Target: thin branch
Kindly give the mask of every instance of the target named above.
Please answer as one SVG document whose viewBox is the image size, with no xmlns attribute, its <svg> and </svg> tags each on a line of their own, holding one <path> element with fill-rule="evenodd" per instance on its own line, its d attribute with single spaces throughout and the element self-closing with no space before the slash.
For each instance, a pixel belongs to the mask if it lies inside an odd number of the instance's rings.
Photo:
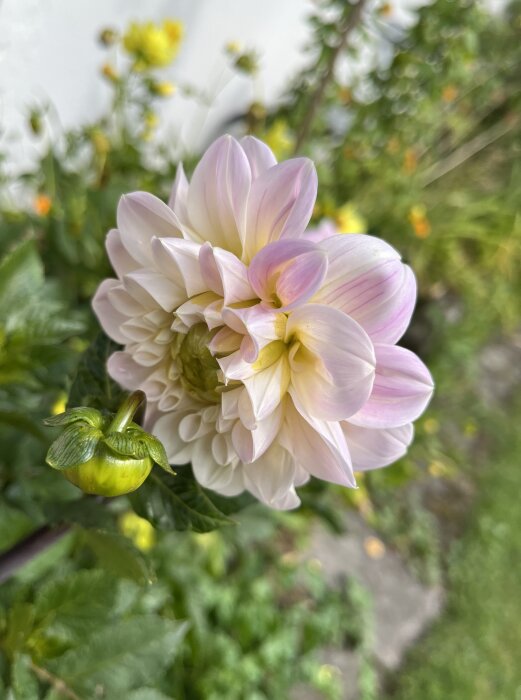
<svg viewBox="0 0 521 700">
<path fill-rule="evenodd" d="M 504 136 L 515 128 L 518 124 L 518 120 L 512 120 L 508 122 L 503 121 L 493 126 L 453 151 L 448 157 L 436 163 L 427 169 L 422 176 L 423 182 L 423 186 L 426 187 L 458 167 L 479 152 Z"/>
<path fill-rule="evenodd" d="M 63 680 L 49 672 L 49 671 L 37 665 L 31 661 L 31 668 L 37 677 L 43 682 L 49 685 L 58 693 L 72 700 L 82 700 L 71 688 L 69 688 Z"/>
<path fill-rule="evenodd" d="M 359 23 L 361 19 L 363 10 L 367 0 L 357 0 L 350 12 L 344 25 L 339 32 L 340 40 L 331 53 L 328 63 L 321 77 L 318 82 L 316 89 L 311 98 L 309 106 L 296 139 L 295 150 L 295 154 L 299 151 L 309 134 L 317 112 L 323 100 L 326 88 L 333 78 L 337 59 L 346 46 L 348 38 Z"/>
<path fill-rule="evenodd" d="M 0 554 L 0 583 L 4 582 L 12 576 L 24 565 L 34 557 L 48 548 L 63 537 L 70 529 L 69 525 L 64 524 L 54 528 L 48 526 L 44 526 L 34 532 L 26 538 L 17 543 L 12 549 Z"/>
</svg>

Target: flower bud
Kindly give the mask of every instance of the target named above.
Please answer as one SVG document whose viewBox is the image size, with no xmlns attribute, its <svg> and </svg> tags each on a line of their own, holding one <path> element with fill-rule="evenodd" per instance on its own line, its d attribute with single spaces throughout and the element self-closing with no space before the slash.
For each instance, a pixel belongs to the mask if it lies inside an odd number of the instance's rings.
<svg viewBox="0 0 521 700">
<path fill-rule="evenodd" d="M 72 409 L 43 421 L 49 426 L 65 426 L 64 431 L 50 447 L 46 459 L 50 466 L 61 471 L 67 479 L 86 493 L 109 497 L 123 495 L 139 488 L 151 471 L 154 462 L 172 474 L 163 446 L 159 441 L 131 421 L 144 396 L 142 392 L 136 390 L 122 405 L 115 415 L 103 415 L 95 409 L 82 407 Z"/>
</svg>

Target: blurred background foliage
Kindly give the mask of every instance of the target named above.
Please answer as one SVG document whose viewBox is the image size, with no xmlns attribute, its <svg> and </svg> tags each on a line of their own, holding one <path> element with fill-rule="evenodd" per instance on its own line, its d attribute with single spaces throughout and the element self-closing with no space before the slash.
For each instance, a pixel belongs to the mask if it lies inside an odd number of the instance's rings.
<svg viewBox="0 0 521 700">
<path fill-rule="evenodd" d="M 417 438 L 408 456 L 389 469 L 364 475 L 356 492 L 314 483 L 302 489 L 303 509 L 288 515 L 272 513 L 243 499 L 222 499 L 199 488 L 187 470 L 176 480 L 156 473 L 137 494 L 105 504 L 85 497 L 43 464 L 52 434 L 41 429 L 41 418 L 81 402 L 107 404 L 116 397 L 102 366 L 110 348 L 100 336 L 88 302 L 101 279 L 111 274 L 103 245 L 106 232 L 115 225 L 117 199 L 126 192 L 142 188 L 166 198 L 177 166 L 154 136 L 158 101 L 170 100 L 177 87 L 163 79 L 161 69 L 174 61 L 184 29 L 175 19 L 102 30 L 98 39 L 108 51 L 100 78 L 112 85 L 112 104 L 101 119 L 57 136 L 51 111 L 32 110 L 28 121 L 37 142 L 52 133 L 50 144 L 35 167 L 13 180 L 0 168 L 0 549 L 6 551 L 36 528 L 52 522 L 71 525 L 65 536 L 29 563 L 0 589 L 0 696 L 11 700 L 106 699 L 156 700 L 285 699 L 298 681 L 313 685 L 326 699 L 342 697 L 336 669 L 318 661 L 317 650 L 326 644 L 358 650 L 363 660 L 360 689 L 363 700 L 376 697 L 374 669 L 367 652 L 371 631 L 371 604 L 365 591 L 353 581 L 334 591 L 327 587 L 316 561 L 304 563 L 302 552 L 316 518 L 341 530 L 345 508 L 356 509 L 424 582 L 448 584 L 452 627 L 440 623 L 426 649 L 420 646 L 403 676 L 390 682 L 392 698 L 513 698 L 518 682 L 513 673 L 488 673 L 493 664 L 513 668 L 514 635 L 504 634 L 509 625 L 521 628 L 521 610 L 513 602 L 506 617 L 497 614 L 503 582 L 514 598 L 509 561 L 520 548 L 512 498 L 520 479 L 512 467 L 521 452 L 513 438 L 516 408 L 505 421 L 505 406 L 482 391 L 481 349 L 518 331 L 521 304 L 520 117 L 521 2 L 513 0 L 500 15 L 492 15 L 479 3 L 466 0 L 436 0 L 418 11 L 417 23 L 408 30 L 396 29 L 391 5 L 322 0 L 309 20 L 313 30 L 305 69 L 295 78 L 277 107 L 253 102 L 247 114 L 222 128 L 265 138 L 280 159 L 302 152 L 316 160 L 320 186 L 313 224 L 329 219 L 342 231 L 378 234 L 396 246 L 418 275 L 419 301 L 412 327 L 402 342 L 421 354 L 435 375 L 438 394 L 417 427 Z M 356 60 L 366 46 L 384 46 L 390 59 L 348 78 L 342 66 Z M 223 48 L 235 70 L 256 80 L 259 56 L 232 43 Z M 477 617 L 482 620 L 482 641 L 456 671 L 453 660 Z M 477 544 L 482 538 L 493 543 L 493 565 L 485 558 Z M 459 543 L 472 502 L 479 518 Z M 184 161 L 189 172 L 199 155 L 187 153 Z M 197 87 L 184 85 L 184 91 L 204 101 Z M 493 459 L 503 466 L 495 486 Z M 495 566 L 494 576 L 478 576 L 489 564 Z M 495 499 L 475 496 L 493 487 Z M 123 55 L 116 72 L 113 52 Z M 491 662 L 471 674 L 486 656 Z M 440 686 L 440 673 L 452 684 Z"/>
</svg>

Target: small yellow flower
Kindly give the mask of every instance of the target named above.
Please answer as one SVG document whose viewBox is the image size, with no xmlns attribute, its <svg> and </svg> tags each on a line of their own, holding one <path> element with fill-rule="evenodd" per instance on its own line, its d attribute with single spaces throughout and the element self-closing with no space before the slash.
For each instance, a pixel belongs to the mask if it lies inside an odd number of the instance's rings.
<svg viewBox="0 0 521 700">
<path fill-rule="evenodd" d="M 384 544 L 378 537 L 370 536 L 364 539 L 364 548 L 368 556 L 373 559 L 380 559 L 384 556 L 386 549 Z"/>
<path fill-rule="evenodd" d="M 234 56 L 240 54 L 243 50 L 243 46 L 240 42 L 236 41 L 229 41 L 225 46 L 225 51 L 229 54 Z"/>
<path fill-rule="evenodd" d="M 424 205 L 419 204 L 412 207 L 409 213 L 409 220 L 416 236 L 422 239 L 427 238 L 431 232 L 431 226 L 426 214 L 426 209 Z"/>
<path fill-rule="evenodd" d="M 384 2 L 380 7 L 378 11 L 378 12 L 382 17 L 386 17 L 390 16 L 393 12 L 393 6 L 392 4 L 388 2 Z"/>
<path fill-rule="evenodd" d="M 37 214 L 42 217 L 46 217 L 49 213 L 52 206 L 52 202 L 51 198 L 47 195 L 42 193 L 37 195 L 34 201 L 34 209 Z"/>
<path fill-rule="evenodd" d="M 338 209 L 336 211 L 334 215 L 335 221 L 340 233 L 366 233 L 367 229 L 367 223 L 352 203 L 347 202 Z"/>
<path fill-rule="evenodd" d="M 119 521 L 119 528 L 122 534 L 131 539 L 137 548 L 144 552 L 148 551 L 154 546 L 156 538 L 153 526 L 145 519 L 138 516 L 132 511 L 127 511 L 120 516 Z"/>
<path fill-rule="evenodd" d="M 65 412 L 67 405 L 67 401 L 68 397 L 65 392 L 61 392 L 54 403 L 51 408 L 51 413 L 53 416 Z"/>
<path fill-rule="evenodd" d="M 153 83 L 152 87 L 152 91 L 156 94 L 163 97 L 168 97 L 172 95 L 176 92 L 176 86 L 172 83 L 168 81 Z"/>
<path fill-rule="evenodd" d="M 295 142 L 294 136 L 290 130 L 284 119 L 276 119 L 264 135 L 264 140 L 274 153 L 277 159 L 280 160 L 286 158 L 293 150 Z"/>
<path fill-rule="evenodd" d="M 183 24 L 176 20 L 166 19 L 161 26 L 150 22 L 141 23 L 132 22 L 123 37 L 123 45 L 125 49 L 135 60 L 134 67 L 139 70 L 168 66 L 177 55 L 183 34 Z"/>
<path fill-rule="evenodd" d="M 439 430 L 439 421 L 435 418 L 427 418 L 423 423 L 424 430 L 428 435 L 432 435 L 436 434 Z"/>
<path fill-rule="evenodd" d="M 117 73 L 113 66 L 106 62 L 102 67 L 102 73 L 105 78 L 112 82 L 116 82 L 119 78 Z"/>
</svg>

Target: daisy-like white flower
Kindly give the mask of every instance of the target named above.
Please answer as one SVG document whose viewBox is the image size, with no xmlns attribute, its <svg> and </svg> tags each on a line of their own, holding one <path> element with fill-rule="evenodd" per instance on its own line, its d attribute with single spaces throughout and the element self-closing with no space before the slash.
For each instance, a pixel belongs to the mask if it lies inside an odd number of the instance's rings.
<svg viewBox="0 0 521 700">
<path fill-rule="evenodd" d="M 402 456 L 413 438 L 412 422 L 424 411 L 434 389 L 430 373 L 416 355 L 396 344 L 409 324 L 416 297 L 415 277 L 396 251 L 384 241 L 367 235 L 309 235 L 306 230 L 316 198 L 317 178 L 313 162 L 302 157 L 278 163 L 268 147 L 251 136 L 238 141 L 226 135 L 209 147 L 188 182 L 180 165 L 168 205 L 150 194 L 139 192 L 122 197 L 117 210 L 117 228 L 107 235 L 107 250 L 117 278 L 102 281 L 92 304 L 105 332 L 125 348 L 109 358 L 108 373 L 128 390 L 143 389 L 148 399 L 146 427 L 162 440 L 172 465 L 190 462 L 201 485 L 230 496 L 246 489 L 272 508 L 288 509 L 300 504 L 295 488 L 313 476 L 347 486 L 355 486 L 354 472 L 386 466 Z"/>
</svg>

